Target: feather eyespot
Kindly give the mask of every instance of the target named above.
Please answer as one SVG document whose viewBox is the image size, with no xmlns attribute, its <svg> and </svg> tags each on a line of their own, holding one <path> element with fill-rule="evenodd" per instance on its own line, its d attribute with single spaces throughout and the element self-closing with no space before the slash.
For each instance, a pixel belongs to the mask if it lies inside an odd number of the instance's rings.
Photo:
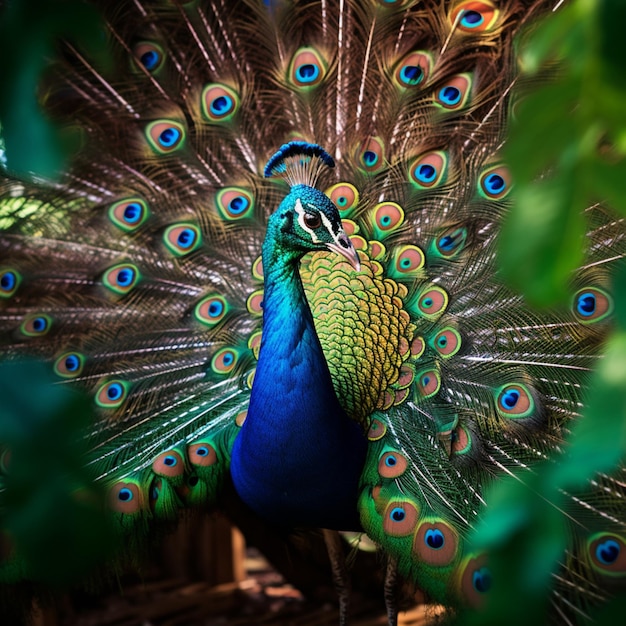
<svg viewBox="0 0 626 626">
<path fill-rule="evenodd" d="M 433 63 L 432 57 L 428 52 L 422 51 L 414 51 L 405 56 L 398 64 L 394 72 L 393 77 L 395 84 L 402 88 L 410 88 L 427 82 L 431 72 Z"/>
<path fill-rule="evenodd" d="M 133 49 L 133 53 L 137 63 L 151 73 L 155 73 L 162 67 L 165 56 L 163 50 L 159 45 L 152 42 L 138 42 Z"/>
<path fill-rule="evenodd" d="M 175 256 L 180 257 L 184 256 L 194 251 L 201 245 L 202 239 L 200 229 L 196 225 L 188 223 L 170 225 L 165 231 L 163 236 L 163 240 L 166 246 Z"/>
<path fill-rule="evenodd" d="M 599 533 L 591 537 L 588 542 L 588 552 L 591 563 L 594 569 L 602 574 L 610 576 L 626 576 L 626 543 L 623 538 L 616 534 L 610 533 Z"/>
<path fill-rule="evenodd" d="M 463 425 L 459 425 L 452 431 L 451 438 L 451 454 L 461 456 L 468 453 L 472 447 L 471 435 L 468 429 Z"/>
<path fill-rule="evenodd" d="M 486 555 L 482 555 L 475 557 L 471 557 L 466 560 L 460 583 L 461 593 L 467 604 L 475 608 L 480 607 L 484 600 L 485 594 L 492 588 L 492 575 L 490 569 L 486 566 L 487 559 Z"/>
<path fill-rule="evenodd" d="M 394 270 L 394 275 L 400 278 L 406 277 L 412 279 L 421 275 L 421 271 L 425 264 L 425 257 L 423 251 L 415 245 L 404 245 L 394 251 L 394 259 L 393 266 Z"/>
<path fill-rule="evenodd" d="M 467 238 L 467 228 L 463 227 L 452 227 L 447 230 L 439 237 L 435 240 L 435 249 L 443 258 L 453 258 L 463 249 Z"/>
<path fill-rule="evenodd" d="M 130 387 L 128 382 L 120 380 L 113 380 L 107 382 L 100 386 L 96 393 L 95 400 L 98 406 L 108 409 L 113 408 L 117 408 L 123 404 L 128 394 Z"/>
<path fill-rule="evenodd" d="M 247 310 L 253 315 L 261 315 L 263 311 L 264 290 L 260 289 L 255 291 L 248 297 L 246 305 L 247 305 Z"/>
<path fill-rule="evenodd" d="M 263 281 L 264 274 L 262 260 L 262 256 L 259 256 L 254 262 L 252 266 L 252 276 L 258 280 Z"/>
<path fill-rule="evenodd" d="M 498 413 L 504 417 L 515 418 L 522 418 L 530 416 L 534 412 L 535 404 L 531 391 L 524 385 L 520 384 L 508 384 L 501 388 L 496 395 L 496 406 Z"/>
<path fill-rule="evenodd" d="M 400 205 L 394 202 L 383 202 L 374 207 L 373 212 L 374 222 L 380 232 L 381 235 L 390 233 L 400 227 L 404 221 L 404 212 Z"/>
<path fill-rule="evenodd" d="M 386 433 L 386 426 L 381 420 L 375 419 L 371 423 L 367 435 L 368 440 L 372 441 L 376 441 L 382 439 Z"/>
<path fill-rule="evenodd" d="M 468 0 L 458 5 L 450 14 L 450 22 L 460 30 L 466 32 L 484 32 L 492 29 L 498 20 L 499 12 L 492 4 L 484 1 Z"/>
<path fill-rule="evenodd" d="M 84 366 L 85 358 L 83 355 L 77 352 L 67 352 L 58 357 L 54 365 L 54 371 L 60 377 L 69 379 L 79 376 L 82 372 Z"/>
<path fill-rule="evenodd" d="M 124 295 L 130 292 L 137 284 L 141 277 L 139 270 L 135 265 L 128 263 L 123 263 L 114 266 L 105 271 L 102 279 L 105 286 L 110 290 L 119 295 Z"/>
<path fill-rule="evenodd" d="M 248 190 L 238 187 L 227 187 L 220 190 L 216 196 L 216 203 L 218 212 L 223 219 L 230 220 L 235 220 L 250 217 L 254 214 L 254 197 Z"/>
<path fill-rule="evenodd" d="M 395 478 L 401 476 L 406 470 L 408 466 L 407 459 L 401 454 L 397 452 L 386 452 L 380 458 L 378 466 L 378 472 L 381 477 L 386 478 Z"/>
<path fill-rule="evenodd" d="M 441 379 L 439 373 L 436 369 L 431 369 L 420 373 L 417 377 L 417 389 L 422 399 L 426 399 L 434 396 L 439 392 L 441 385 Z"/>
<path fill-rule="evenodd" d="M 359 167 L 369 173 L 375 173 L 384 167 L 384 145 L 381 139 L 377 137 L 371 137 L 363 142 L 359 147 L 357 155 Z"/>
<path fill-rule="evenodd" d="M 426 346 L 424 339 L 421 337 L 415 337 L 411 343 L 411 357 L 416 360 L 420 358 L 423 354 L 425 350 Z"/>
<path fill-rule="evenodd" d="M 384 532 L 389 536 L 400 537 L 406 536 L 412 534 L 418 521 L 419 513 L 417 507 L 413 504 L 407 501 L 392 501 L 387 506 L 384 514 L 383 527 Z"/>
<path fill-rule="evenodd" d="M 141 492 L 138 485 L 132 482 L 121 481 L 113 485 L 110 490 L 108 498 L 109 508 L 114 511 L 119 513 L 130 514 L 137 513 L 142 507 L 142 501 Z"/>
<path fill-rule="evenodd" d="M 449 565 L 455 560 L 458 554 L 458 539 L 456 534 L 452 528 L 444 521 L 424 521 L 419 527 L 416 534 L 413 546 L 413 551 L 418 557 L 422 561 L 430 565 L 442 567 Z"/>
<path fill-rule="evenodd" d="M 444 109 L 450 111 L 459 110 L 465 107 L 469 98 L 472 82 L 470 74 L 460 74 L 453 77 L 444 84 L 441 88 L 436 91 L 434 98 L 435 104 Z"/>
<path fill-rule="evenodd" d="M 326 190 L 325 193 L 335 205 L 342 216 L 348 215 L 350 211 L 358 205 L 359 199 L 359 193 L 354 185 L 347 183 L 337 183 Z"/>
<path fill-rule="evenodd" d="M 209 84 L 203 88 L 201 99 L 201 107 L 204 118 L 210 123 L 218 124 L 231 120 L 239 108 L 240 104 L 240 98 L 236 91 L 226 85 L 220 84 Z"/>
<path fill-rule="evenodd" d="M 479 189 L 480 193 L 485 199 L 498 200 L 502 199 L 508 195 L 512 187 L 512 181 L 510 173 L 507 167 L 502 165 L 498 165 L 489 168 L 480 175 L 479 182 Z"/>
<path fill-rule="evenodd" d="M 609 316 L 613 310 L 613 304 L 610 295 L 606 292 L 598 288 L 593 287 L 589 287 L 580 290 L 574 295 L 573 312 L 577 320 L 584 324 L 591 324 L 602 320 Z"/>
<path fill-rule="evenodd" d="M 194 315 L 197 320 L 205 325 L 212 326 L 222 321 L 228 312 L 229 308 L 228 304 L 225 298 L 219 295 L 209 295 L 198 302 L 194 310 Z"/>
<path fill-rule="evenodd" d="M 300 89 L 310 89 L 320 84 L 324 78 L 326 73 L 326 65 L 321 56 L 313 47 L 305 47 L 297 50 L 292 59 L 289 69 L 289 82 L 294 86 Z"/>
<path fill-rule="evenodd" d="M 211 368 L 215 373 L 222 374 L 226 374 L 232 372 L 236 365 L 238 358 L 238 354 L 234 349 L 228 348 L 223 348 L 214 355 L 211 362 Z"/>
<path fill-rule="evenodd" d="M 11 298 L 17 290 L 21 281 L 21 277 L 19 273 L 12 269 L 0 269 L 0 298 Z"/>
<path fill-rule="evenodd" d="M 255 331 L 250 337 L 248 341 L 248 347 L 252 352 L 255 358 L 258 359 L 261 341 L 262 335 L 262 331 Z"/>
<path fill-rule="evenodd" d="M 434 338 L 432 344 L 433 348 L 445 359 L 454 356 L 460 350 L 461 344 L 461 337 L 458 331 L 451 327 L 446 327 L 437 333 Z"/>
<path fill-rule="evenodd" d="M 26 317 L 20 327 L 22 334 L 28 337 L 37 337 L 45 335 L 50 330 L 52 323 L 52 318 L 45 314 L 34 314 Z"/>
<path fill-rule="evenodd" d="M 109 217 L 114 224 L 122 230 L 126 232 L 134 231 L 144 223 L 148 217 L 148 208 L 146 202 L 139 198 L 128 198 L 116 202 L 109 207 Z"/>
<path fill-rule="evenodd" d="M 436 286 L 431 286 L 422 291 L 417 298 L 416 305 L 412 307 L 416 313 L 429 320 L 434 321 L 442 315 L 448 306 L 449 299 L 446 291 L 440 287 Z"/>
<path fill-rule="evenodd" d="M 185 130 L 182 124 L 171 120 L 157 120 L 149 124 L 146 128 L 146 138 L 153 149 L 160 154 L 169 154 L 182 147 L 184 143 L 185 135 Z"/>
<path fill-rule="evenodd" d="M 439 186 L 445 180 L 445 176 L 447 169 L 447 157 L 445 153 L 441 151 L 433 151 L 423 155 L 415 160 L 409 168 L 409 177 L 412 183 L 419 188 L 428 189 Z"/>
<path fill-rule="evenodd" d="M 174 478 L 182 475 L 185 470 L 184 463 L 181 455 L 176 450 L 169 450 L 158 455 L 154 460 L 152 464 L 152 469 L 154 473 L 160 476 L 168 478 Z"/>
<path fill-rule="evenodd" d="M 187 453 L 188 458 L 191 465 L 199 467 L 208 467 L 215 464 L 218 460 L 217 453 L 214 447 L 207 443 L 200 442 L 188 446 Z"/>
</svg>

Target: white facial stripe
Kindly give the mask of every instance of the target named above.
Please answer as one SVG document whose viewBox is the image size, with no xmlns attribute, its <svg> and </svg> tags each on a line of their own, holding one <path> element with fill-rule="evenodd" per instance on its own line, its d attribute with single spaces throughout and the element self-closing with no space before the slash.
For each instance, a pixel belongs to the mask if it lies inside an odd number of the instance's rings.
<svg viewBox="0 0 626 626">
<path fill-rule="evenodd" d="M 319 239 L 313 230 L 306 226 L 304 219 L 306 212 L 299 198 L 296 199 L 295 208 L 296 213 L 298 216 L 298 222 L 301 228 L 310 234 L 313 243 L 319 243 Z"/>
<path fill-rule="evenodd" d="M 301 228 L 310 234 L 313 243 L 319 243 L 320 241 L 315 232 L 305 224 L 304 217 L 305 219 L 306 211 L 298 197 L 295 204 L 295 210 L 298 217 L 298 222 Z M 339 237 L 344 234 L 343 228 L 338 229 L 337 233 L 334 232 L 333 225 L 327 216 L 322 211 L 318 211 L 313 207 L 309 207 L 318 213 L 324 226 L 332 237 L 335 243 L 339 245 Z"/>
</svg>

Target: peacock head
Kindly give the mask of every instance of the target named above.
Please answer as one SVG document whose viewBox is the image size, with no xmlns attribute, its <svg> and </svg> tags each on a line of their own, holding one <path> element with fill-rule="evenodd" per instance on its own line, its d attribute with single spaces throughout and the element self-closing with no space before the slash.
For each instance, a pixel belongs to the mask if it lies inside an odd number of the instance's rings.
<svg viewBox="0 0 626 626">
<path fill-rule="evenodd" d="M 264 172 L 266 177 L 279 175 L 285 178 L 291 185 L 290 193 L 285 197 L 269 220 L 274 242 L 284 251 L 299 259 L 306 252 L 325 249 L 342 255 L 357 271 L 361 268 L 358 254 L 343 228 L 341 218 L 336 207 L 328 197 L 314 186 L 316 180 L 322 167 L 334 167 L 334 161 L 319 145 L 302 142 L 292 142 L 282 146 L 268 161 Z"/>
</svg>

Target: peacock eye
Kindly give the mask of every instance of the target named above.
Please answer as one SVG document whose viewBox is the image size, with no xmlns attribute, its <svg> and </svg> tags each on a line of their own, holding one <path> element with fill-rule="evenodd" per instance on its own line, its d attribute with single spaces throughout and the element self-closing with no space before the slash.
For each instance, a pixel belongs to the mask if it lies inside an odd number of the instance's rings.
<svg viewBox="0 0 626 626">
<path fill-rule="evenodd" d="M 306 213 L 304 217 L 304 222 L 307 227 L 311 229 L 318 229 L 321 225 L 321 218 L 319 214 L 314 214 Z"/>
</svg>

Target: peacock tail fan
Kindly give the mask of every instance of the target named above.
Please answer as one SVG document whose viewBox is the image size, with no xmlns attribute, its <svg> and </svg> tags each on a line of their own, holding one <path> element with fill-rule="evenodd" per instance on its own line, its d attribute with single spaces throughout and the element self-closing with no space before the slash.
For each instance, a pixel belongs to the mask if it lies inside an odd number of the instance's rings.
<svg viewBox="0 0 626 626">
<path fill-rule="evenodd" d="M 87 445 L 86 472 L 103 490 L 114 526 L 134 545 L 159 521 L 174 521 L 184 506 L 216 506 L 229 471 L 232 446 L 246 418 L 262 337 L 264 270 L 260 255 L 268 218 L 289 191 L 283 180 L 264 177 L 265 164 L 282 144 L 297 145 L 294 167 L 310 167 L 310 144 L 324 147 L 336 168 L 320 168 L 318 185 L 335 205 L 360 261 L 359 271 L 331 251 L 312 251 L 301 260 L 300 275 L 339 403 L 361 425 L 369 443 L 357 505 L 363 528 L 431 598 L 448 606 L 479 606 L 493 583 L 486 556 L 473 550 L 467 539 L 484 506 L 484 489 L 499 477 L 554 457 L 585 403 L 590 376 L 610 327 L 614 304 L 610 279 L 626 251 L 625 225 L 600 203 L 586 208 L 585 260 L 572 278 L 570 306 L 535 312 L 500 279 L 496 257 L 498 232 L 511 203 L 512 178 L 500 155 L 514 103 L 511 94 L 519 73 L 513 38 L 552 8 L 552 2 L 467 0 L 301 2 L 124 0 L 96 3 L 104 21 L 112 65 L 103 69 L 81 49 L 64 40 L 42 83 L 39 98 L 51 120 L 80 131 L 82 146 L 58 181 L 20 182 L 4 171 L 0 212 L 0 346 L 4 358 L 44 358 L 61 386 L 76 386 L 88 393 L 95 420 L 81 435 Z M 624 587 L 626 572 L 626 521 L 622 470 L 597 477 L 580 493 L 567 494 L 569 541 L 552 598 L 556 614 L 573 619 Z M 33 576 L 14 550 L 0 564 L 0 578 L 10 583 Z M 6 448 L 0 466 L 3 476 L 11 472 Z"/>
</svg>

